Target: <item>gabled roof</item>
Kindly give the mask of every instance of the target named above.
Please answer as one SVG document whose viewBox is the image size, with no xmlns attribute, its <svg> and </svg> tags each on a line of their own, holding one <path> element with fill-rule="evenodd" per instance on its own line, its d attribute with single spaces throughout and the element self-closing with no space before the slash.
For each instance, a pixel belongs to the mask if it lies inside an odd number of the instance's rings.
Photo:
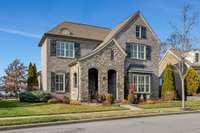
<svg viewBox="0 0 200 133">
<path fill-rule="evenodd" d="M 102 47 L 98 47 L 92 51 L 88 54 L 80 58 L 75 60 L 76 61 L 72 61 L 69 65 L 69 66 L 73 66 L 75 64 L 79 61 L 81 61 L 90 57 L 101 51 L 101 50 L 111 43 L 113 43 L 117 46 L 124 56 L 127 56 L 127 54 L 124 50 L 118 43 L 115 39 L 113 39 L 107 42 L 103 42 L 103 45 L 99 45 Z"/>
<path fill-rule="evenodd" d="M 109 44 L 113 42 L 120 50 L 126 57 L 127 55 L 127 54 L 118 43 L 115 39 L 113 39 L 107 42 L 104 42 L 100 45 L 98 45 L 102 47 L 98 47 L 92 51 L 92 52 L 85 56 L 79 59 L 80 61 L 89 57 L 97 53 L 104 48 Z"/>
<path fill-rule="evenodd" d="M 130 23 L 136 21 L 138 17 L 141 17 L 144 22 L 150 30 L 151 32 L 159 43 L 160 43 L 160 41 L 158 37 L 150 26 L 144 18 L 142 14 L 141 15 L 140 11 L 137 11 L 137 12 L 130 16 L 121 23 L 119 24 L 114 28 L 110 31 L 110 32 L 105 38 L 103 42 L 104 43 L 101 43 L 97 48 L 102 46 L 100 45 L 103 45 L 107 42 L 111 40 L 122 30 Z"/>
<path fill-rule="evenodd" d="M 102 27 L 89 25 L 85 24 L 76 23 L 72 22 L 64 22 L 58 25 L 57 26 L 46 33 L 44 34 L 39 44 L 39 46 L 41 46 L 43 41 L 45 37 L 49 35 L 53 35 L 66 37 L 72 37 L 86 39 L 100 41 L 102 42 L 107 35 L 108 35 L 111 30 L 112 29 Z M 66 35 L 61 32 L 64 28 L 65 29 L 69 31 L 71 33 Z"/>
<path fill-rule="evenodd" d="M 136 21 L 138 17 L 141 17 L 144 22 L 146 25 L 150 30 L 158 42 L 160 42 L 159 38 L 158 37 L 150 26 L 147 22 L 144 17 L 140 12 L 141 11 L 137 11 L 137 12 L 130 16 L 121 23 L 116 26 L 116 27 L 111 30 L 111 31 L 104 40 L 104 42 L 108 41 L 110 40 L 122 30 L 130 23 Z"/>
<path fill-rule="evenodd" d="M 180 61 L 181 59 L 181 51 L 177 49 L 173 48 L 169 48 L 171 49 L 168 49 L 160 61 L 159 64 L 161 64 L 163 60 L 164 60 L 168 53 L 172 54 L 176 59 Z M 185 60 L 187 65 L 191 66 L 192 64 L 189 60 Z"/>
<path fill-rule="evenodd" d="M 141 17 L 154 36 L 159 43 L 160 41 L 158 37 L 153 31 L 149 24 L 145 21 L 144 17 L 141 15 L 140 11 L 138 11 L 132 15 L 125 20 L 121 23 L 119 24 L 109 32 L 109 33 L 105 38 L 103 42 L 99 45 L 92 51 L 87 55 L 77 60 L 78 61 L 85 59 L 93 55 L 113 41 L 115 43 L 125 56 L 127 55 L 123 48 L 122 48 L 114 38 L 118 33 L 122 30 L 130 23 L 136 21 L 138 17 Z M 74 64 L 74 63 L 75 62 L 71 63 Z"/>
</svg>

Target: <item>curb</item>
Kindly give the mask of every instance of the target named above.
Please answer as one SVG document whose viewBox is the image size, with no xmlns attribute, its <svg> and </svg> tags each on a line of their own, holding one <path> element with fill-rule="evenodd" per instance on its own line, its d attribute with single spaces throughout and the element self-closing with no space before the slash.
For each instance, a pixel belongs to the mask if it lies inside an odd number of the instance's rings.
<svg viewBox="0 0 200 133">
<path fill-rule="evenodd" d="M 146 114 L 135 115 L 127 116 L 111 117 L 100 118 L 92 119 L 75 120 L 67 121 L 49 122 L 45 123 L 29 124 L 22 125 L 10 126 L 4 126 L 0 127 L 0 131 L 12 130 L 17 129 L 32 128 L 37 127 L 41 127 L 52 126 L 68 124 L 84 123 L 93 122 L 103 121 L 116 120 L 124 119 L 137 118 L 141 118 L 150 117 L 163 116 L 178 115 L 191 114 L 196 113 L 200 113 L 200 111 L 182 111 L 184 112 L 179 112 L 163 113 Z"/>
</svg>

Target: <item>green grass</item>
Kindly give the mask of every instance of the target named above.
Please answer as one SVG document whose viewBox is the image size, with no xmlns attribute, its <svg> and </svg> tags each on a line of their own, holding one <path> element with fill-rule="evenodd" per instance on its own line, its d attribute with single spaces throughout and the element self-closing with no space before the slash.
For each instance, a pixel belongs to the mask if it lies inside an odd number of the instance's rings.
<svg viewBox="0 0 200 133">
<path fill-rule="evenodd" d="M 15 117 L 9 118 L 0 118 L 0 126 L 21 125 L 24 124 L 26 124 L 43 123 L 52 122 L 77 120 L 92 119 L 104 118 L 123 117 L 133 116 L 149 114 L 161 113 L 168 112 L 166 113 L 179 112 L 180 110 L 181 109 L 173 108 L 170 109 L 168 108 L 164 109 L 151 109 L 139 111 L 132 111 L 128 110 L 112 111 L 102 112 L 84 113 L 80 113 L 68 114 L 52 116 L 43 116 L 19 118 Z"/>
<path fill-rule="evenodd" d="M 125 109 L 115 105 L 111 106 L 93 105 L 74 105 L 60 104 L 56 104 L 38 103 L 22 103 L 15 100 L 4 100 L 0 101 L 0 118 L 3 117 L 9 117 L 26 116 L 45 115 L 55 114 L 59 114 L 78 113 L 93 112 L 108 111 L 119 110 L 123 110 Z"/>
<path fill-rule="evenodd" d="M 161 102 L 153 104 L 141 104 L 137 106 L 144 109 L 149 109 L 164 108 L 168 108 L 181 107 L 181 101 L 171 101 L 167 102 Z M 199 110 L 200 108 L 200 101 L 186 101 L 186 108 L 190 108 L 195 110 Z"/>
</svg>

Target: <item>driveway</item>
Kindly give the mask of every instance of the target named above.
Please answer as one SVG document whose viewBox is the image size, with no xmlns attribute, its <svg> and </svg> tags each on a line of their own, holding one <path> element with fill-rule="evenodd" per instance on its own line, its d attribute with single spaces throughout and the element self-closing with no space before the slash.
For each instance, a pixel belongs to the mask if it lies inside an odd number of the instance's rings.
<svg viewBox="0 0 200 133">
<path fill-rule="evenodd" d="M 64 125 L 54 126 L 35 128 L 25 129 L 15 130 L 5 131 L 1 131 L 1 133 L 134 133 L 132 132 L 139 133 L 200 133 L 200 114 L 186 114 L 184 115 L 162 116 L 157 117 L 135 118 L 128 119 L 114 120 L 108 121 L 94 122 L 86 123 L 74 124 Z"/>
</svg>

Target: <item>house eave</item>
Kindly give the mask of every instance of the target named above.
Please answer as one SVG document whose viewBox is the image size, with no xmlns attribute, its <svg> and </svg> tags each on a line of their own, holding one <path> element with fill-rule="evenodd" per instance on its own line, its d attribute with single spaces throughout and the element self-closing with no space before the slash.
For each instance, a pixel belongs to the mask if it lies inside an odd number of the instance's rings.
<svg viewBox="0 0 200 133">
<path fill-rule="evenodd" d="M 73 36 L 61 35 L 48 33 L 44 33 L 38 45 L 40 48 L 42 46 L 46 38 L 49 37 L 61 38 L 66 39 L 66 38 L 69 39 L 76 39 L 86 41 L 93 41 L 101 43 L 103 40 L 98 40 L 89 38 L 85 38 Z"/>
</svg>

